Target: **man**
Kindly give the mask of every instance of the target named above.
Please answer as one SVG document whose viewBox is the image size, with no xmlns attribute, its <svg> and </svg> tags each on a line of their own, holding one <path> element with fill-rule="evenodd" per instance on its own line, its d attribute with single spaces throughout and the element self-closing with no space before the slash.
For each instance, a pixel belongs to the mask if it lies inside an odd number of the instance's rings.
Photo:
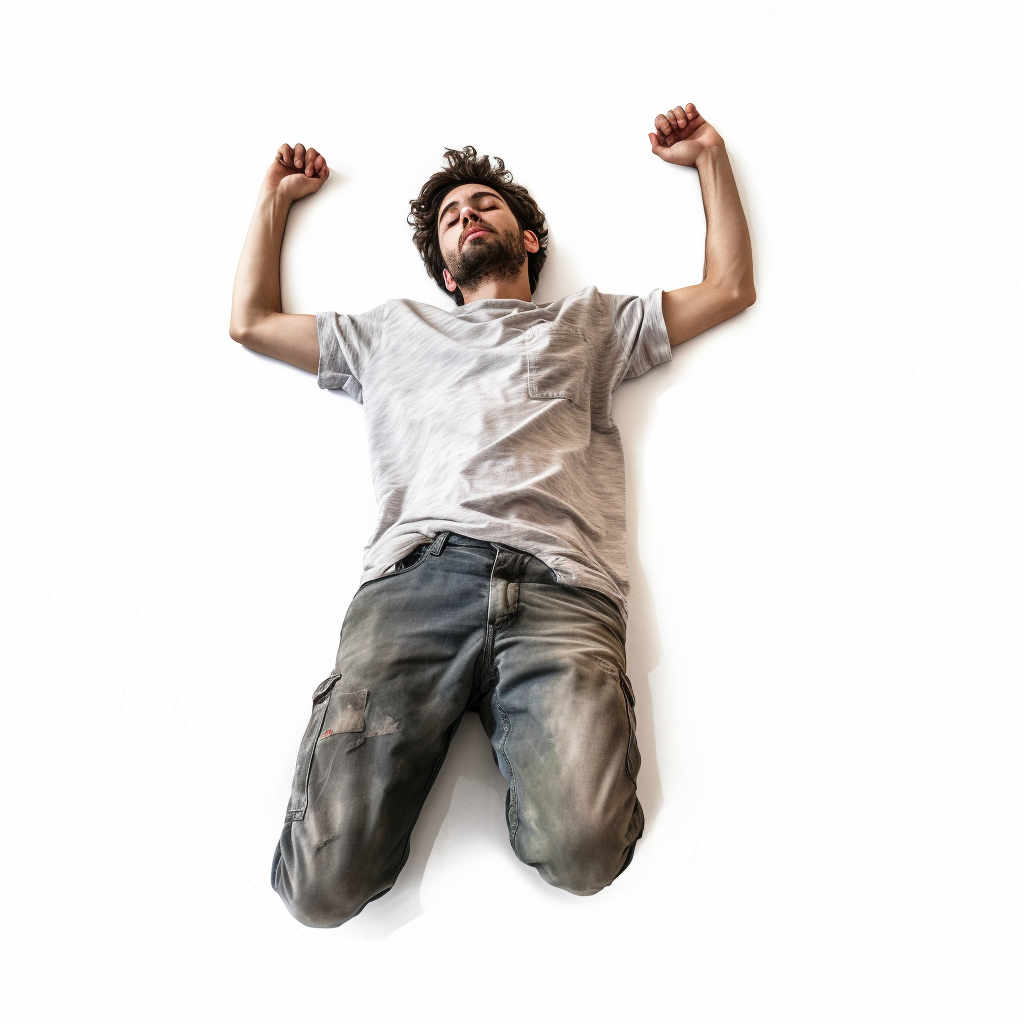
<svg viewBox="0 0 1024 1024">
<path fill-rule="evenodd" d="M 650 147 L 662 160 L 698 169 L 707 221 L 705 277 L 698 285 L 641 297 L 603 294 L 591 287 L 546 305 L 533 304 L 532 294 L 546 254 L 545 216 L 500 161 L 453 149 L 411 205 L 414 239 L 430 274 L 457 302 L 450 310 L 401 299 L 359 315 L 289 315 L 280 310 L 279 256 L 289 204 L 318 190 L 330 174 L 325 158 L 310 147 L 283 145 L 267 174 L 235 278 L 230 335 L 237 342 L 317 374 L 320 387 L 344 389 L 365 406 L 379 523 L 366 549 L 363 578 L 345 616 L 334 670 L 318 687 L 299 752 L 283 832 L 273 859 L 271 883 L 296 918 L 314 928 L 339 926 L 392 887 L 409 853 L 410 834 L 464 711 L 478 712 L 507 785 L 506 815 L 512 849 L 550 883 L 582 896 L 600 891 L 628 866 L 644 825 L 635 783 L 640 762 L 625 654 L 627 582 L 623 456 L 610 408 L 617 384 L 671 358 L 671 347 L 732 316 L 754 301 L 750 242 L 723 140 L 690 103 L 657 117 Z"/>
</svg>

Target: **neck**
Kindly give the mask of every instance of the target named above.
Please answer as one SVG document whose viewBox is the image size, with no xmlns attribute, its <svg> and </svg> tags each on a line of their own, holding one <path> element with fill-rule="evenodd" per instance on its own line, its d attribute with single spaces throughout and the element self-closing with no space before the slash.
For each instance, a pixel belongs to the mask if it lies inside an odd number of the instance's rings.
<svg viewBox="0 0 1024 1024">
<path fill-rule="evenodd" d="M 471 289 L 462 288 L 464 302 L 468 303 L 486 299 L 514 299 L 532 303 L 532 296 L 529 286 L 529 279 L 526 264 L 515 279 L 501 278 L 483 280 L 475 287 Z"/>
</svg>

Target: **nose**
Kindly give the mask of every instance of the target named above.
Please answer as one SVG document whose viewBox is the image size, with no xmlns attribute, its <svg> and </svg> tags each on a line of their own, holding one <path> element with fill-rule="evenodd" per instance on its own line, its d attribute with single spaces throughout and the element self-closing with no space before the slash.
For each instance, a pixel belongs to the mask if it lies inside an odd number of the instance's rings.
<svg viewBox="0 0 1024 1024">
<path fill-rule="evenodd" d="M 461 219 L 463 226 L 467 225 L 471 219 L 475 221 L 479 219 L 478 215 L 474 209 L 468 205 L 461 208 Z"/>
</svg>

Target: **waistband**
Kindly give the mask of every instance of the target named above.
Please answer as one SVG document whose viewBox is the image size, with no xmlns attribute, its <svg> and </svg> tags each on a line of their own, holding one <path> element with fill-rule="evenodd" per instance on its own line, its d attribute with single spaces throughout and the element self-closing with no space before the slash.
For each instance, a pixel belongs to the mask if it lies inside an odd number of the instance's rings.
<svg viewBox="0 0 1024 1024">
<path fill-rule="evenodd" d="M 512 552 L 526 556 L 544 564 L 537 556 L 531 553 L 507 544 L 476 539 L 455 533 L 445 531 L 438 534 L 435 540 L 430 546 L 431 551 L 438 554 L 448 545 L 489 549 L 497 552 L 501 551 Z"/>
<path fill-rule="evenodd" d="M 426 542 L 416 547 L 415 552 L 429 551 L 431 554 L 440 555 L 447 546 L 476 548 L 498 552 L 513 552 L 527 558 L 529 567 L 523 577 L 528 581 L 541 581 L 541 576 L 551 576 L 550 582 L 557 580 L 553 570 L 537 556 L 506 544 L 478 539 L 448 531 L 442 531 L 437 533 L 433 541 Z M 610 596 L 600 591 L 584 587 L 579 589 L 598 597 L 613 610 L 622 623 L 623 631 L 625 628 L 625 613 Z"/>
<path fill-rule="evenodd" d="M 481 540 L 454 533 L 447 533 L 447 540 L 443 543 L 457 546 L 486 548 L 503 547 L 512 550 L 519 550 L 510 548 L 506 545 L 498 545 L 489 541 Z M 439 534 L 437 540 L 433 543 L 437 543 L 444 534 Z"/>
<path fill-rule="evenodd" d="M 447 531 L 438 532 L 433 541 L 424 542 L 413 549 L 414 553 L 426 550 L 435 555 L 440 555 L 447 545 L 478 548 L 487 550 L 512 552 L 536 559 L 538 557 L 531 553 L 514 547 L 510 545 L 473 538 Z"/>
</svg>

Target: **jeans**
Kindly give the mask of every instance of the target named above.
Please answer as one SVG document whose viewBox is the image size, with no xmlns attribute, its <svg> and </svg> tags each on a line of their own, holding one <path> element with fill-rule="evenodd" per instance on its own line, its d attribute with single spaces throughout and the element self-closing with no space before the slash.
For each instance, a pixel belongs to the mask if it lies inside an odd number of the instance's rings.
<svg viewBox="0 0 1024 1024">
<path fill-rule="evenodd" d="M 310 927 L 337 927 L 392 887 L 409 854 L 411 832 L 464 711 L 476 711 L 489 737 L 496 762 L 507 783 L 506 818 L 512 850 L 548 882 L 578 895 L 596 894 L 628 866 L 645 821 L 635 788 L 639 764 L 632 690 L 625 669 L 625 621 L 613 601 L 595 591 L 556 583 L 553 572 L 534 556 L 500 545 L 442 532 L 433 544 L 423 545 L 385 575 L 360 586 L 345 616 L 334 671 L 314 691 L 311 717 L 300 746 L 284 828 L 273 859 L 271 883 L 295 918 Z"/>
</svg>

